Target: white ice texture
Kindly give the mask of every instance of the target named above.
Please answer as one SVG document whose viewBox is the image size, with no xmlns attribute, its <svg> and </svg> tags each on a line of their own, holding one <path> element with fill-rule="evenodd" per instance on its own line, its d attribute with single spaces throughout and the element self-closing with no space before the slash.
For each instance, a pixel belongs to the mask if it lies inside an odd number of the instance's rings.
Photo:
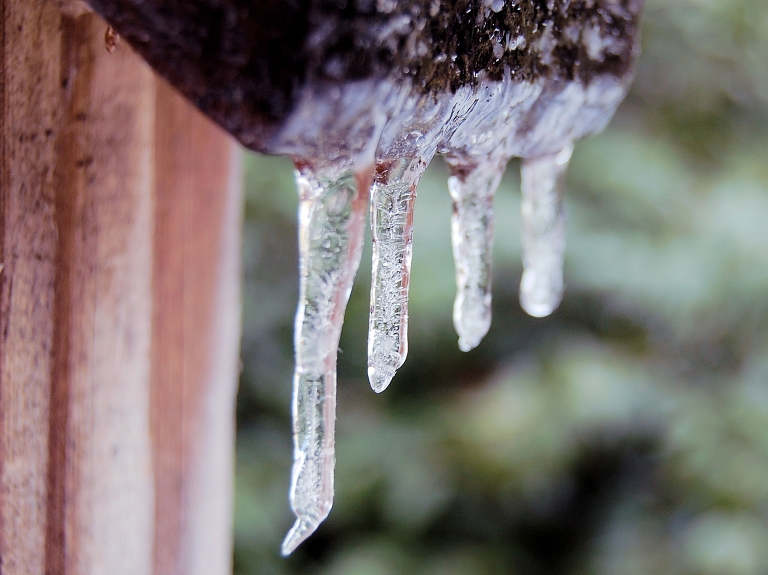
<svg viewBox="0 0 768 575">
<path fill-rule="evenodd" d="M 544 317 L 550 314 L 558 307 L 563 295 L 563 268 L 566 224 L 563 206 L 566 170 L 571 156 L 570 147 L 555 155 L 532 159 L 524 159 L 521 167 L 522 213 L 523 274 L 520 287 L 520 304 L 527 313 L 535 317 Z"/>
<path fill-rule="evenodd" d="M 290 501 L 297 518 L 282 547 L 287 555 L 314 531 L 331 510 L 333 493 L 336 357 L 343 316 L 361 254 L 364 222 L 369 209 L 373 241 L 373 265 L 368 344 L 368 375 L 373 390 L 380 393 L 389 385 L 407 354 L 408 299 L 413 231 L 413 212 L 419 180 L 435 153 L 445 154 L 452 173 L 447 184 L 455 206 L 451 224 L 457 288 L 453 317 L 461 350 L 469 351 L 480 343 L 491 323 L 491 257 L 493 241 L 493 196 L 510 157 L 522 157 L 524 271 L 520 293 L 522 307 L 533 316 L 544 316 L 554 311 L 562 298 L 565 231 L 563 196 L 566 169 L 574 141 L 603 129 L 627 91 L 629 78 L 598 76 L 588 83 L 548 78 L 531 81 L 512 80 L 508 72 L 500 82 L 483 80 L 439 97 L 421 94 L 417 86 L 385 80 L 364 80 L 332 88 L 307 90 L 273 147 L 296 160 L 300 205 L 300 297 L 295 328 L 296 365 L 293 395 L 294 457 Z"/>
<path fill-rule="evenodd" d="M 453 324 L 459 336 L 459 348 L 463 351 L 469 351 L 479 345 L 491 326 L 491 292 L 492 270 L 493 228 L 494 223 L 493 197 L 506 167 L 505 162 L 485 161 L 475 166 L 452 166 L 448 186 L 453 203 L 453 213 L 451 223 L 451 233 L 457 290 L 453 311 Z"/>
</svg>

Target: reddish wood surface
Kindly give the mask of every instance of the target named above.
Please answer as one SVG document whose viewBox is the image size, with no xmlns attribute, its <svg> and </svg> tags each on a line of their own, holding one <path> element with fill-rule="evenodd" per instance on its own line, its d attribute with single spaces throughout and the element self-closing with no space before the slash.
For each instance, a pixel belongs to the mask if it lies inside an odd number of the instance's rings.
<svg viewBox="0 0 768 575">
<path fill-rule="evenodd" d="M 110 54 L 104 47 L 105 23 L 70 4 L 63 14 L 54 1 L 0 0 L 0 515 L 0 571 L 4 574 L 222 574 L 230 571 L 230 531 L 234 411 L 239 331 L 239 256 L 240 185 L 239 154 L 233 142 L 154 76 L 123 42 Z"/>
<path fill-rule="evenodd" d="M 235 144 L 164 82 L 158 82 L 156 132 L 156 213 L 154 243 L 155 262 L 153 279 L 155 342 L 153 346 L 151 419 L 154 450 L 156 492 L 162 495 L 155 506 L 155 526 L 159 542 L 154 555 L 156 573 L 217 573 L 231 561 L 231 492 L 219 488 L 232 483 L 232 452 L 234 444 L 234 410 L 238 360 L 240 315 L 240 199 L 241 171 Z"/>
</svg>

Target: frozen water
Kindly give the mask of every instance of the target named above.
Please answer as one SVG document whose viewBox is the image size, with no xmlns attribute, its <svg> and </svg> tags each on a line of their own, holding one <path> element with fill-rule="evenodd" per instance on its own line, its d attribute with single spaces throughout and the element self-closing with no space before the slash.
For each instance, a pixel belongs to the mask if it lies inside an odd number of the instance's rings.
<svg viewBox="0 0 768 575">
<path fill-rule="evenodd" d="M 368 375 L 371 386 L 375 392 L 379 393 L 385 390 L 405 360 L 408 348 L 408 295 L 412 254 L 413 214 L 417 185 L 428 163 L 422 158 L 387 160 L 378 165 L 371 195 L 371 226 L 373 243 L 371 297 L 368 342 Z"/>
<path fill-rule="evenodd" d="M 373 242 L 373 262 L 368 349 L 368 377 L 375 392 L 386 390 L 408 351 L 408 299 L 416 186 L 435 153 L 445 153 L 453 170 L 448 184 L 455 206 L 452 229 L 457 286 L 454 320 L 461 350 L 470 350 L 482 340 L 491 322 L 491 261 L 493 225 L 492 199 L 509 157 L 522 156 L 524 273 L 521 285 L 521 303 L 530 315 L 542 316 L 552 312 L 561 300 L 565 221 L 562 206 L 565 171 L 573 141 L 603 127 L 625 93 L 626 85 L 614 78 L 598 78 L 587 85 L 563 80 L 513 81 L 508 73 L 501 82 L 482 82 L 476 87 L 463 86 L 443 98 L 414 94 L 410 86 L 357 84 L 346 86 L 317 102 L 318 94 L 306 96 L 276 146 L 295 157 L 311 157 L 313 163 L 298 163 L 297 179 L 300 195 L 301 289 L 295 336 L 296 358 L 293 405 L 295 453 L 290 501 L 297 518 L 282 547 L 287 555 L 316 529 L 331 509 L 333 492 L 336 355 L 344 311 L 359 261 L 370 185 L 370 213 Z M 305 122 L 314 127 L 302 133 Z"/>
<path fill-rule="evenodd" d="M 493 197 L 506 167 L 506 160 L 487 160 L 477 165 L 451 165 L 451 175 L 448 181 L 449 191 L 453 201 L 453 212 L 451 224 L 451 232 L 457 290 L 453 311 L 453 322 L 459 337 L 459 348 L 466 352 L 477 346 L 488 331 L 491 323 L 491 296 L 493 229 L 494 220 L 493 207 Z"/>
<path fill-rule="evenodd" d="M 371 170 L 356 173 L 352 170 L 315 169 L 305 164 L 298 164 L 296 174 L 300 196 L 299 219 L 300 276 L 300 299 L 295 322 L 295 346 L 296 362 L 293 385 L 294 460 L 290 496 L 291 506 L 298 519 L 282 545 L 282 553 L 288 555 L 305 539 L 314 532 L 331 510 L 334 491 L 334 438 L 336 395 L 336 364 L 338 344 L 345 310 L 360 257 L 367 209 Z"/>
<path fill-rule="evenodd" d="M 563 267 L 566 219 L 563 206 L 566 171 L 573 147 L 569 146 L 558 154 L 523 160 L 521 169 L 522 213 L 523 274 L 520 289 L 520 304 L 526 312 L 535 317 L 544 317 L 552 313 L 561 302 L 563 291 Z"/>
<path fill-rule="evenodd" d="M 371 386 L 377 393 L 386 389 L 408 353 L 408 299 L 416 186 L 435 153 L 445 153 L 452 171 L 448 186 L 456 209 L 451 223 L 457 286 L 453 317 L 462 351 L 476 347 L 489 328 L 491 317 L 491 261 L 493 225 L 492 199 L 509 157 L 522 156 L 524 273 L 521 285 L 521 304 L 530 315 L 542 316 L 552 312 L 561 300 L 565 220 L 562 205 L 565 172 L 573 141 L 602 128 L 624 95 L 626 85 L 614 78 L 598 78 L 588 85 L 565 81 L 514 81 L 506 74 L 501 82 L 482 82 L 476 87 L 464 86 L 444 98 L 413 94 L 410 86 L 355 84 L 340 89 L 319 101 L 319 94 L 308 95 L 276 145 L 292 156 L 313 158 L 312 163 L 298 163 L 297 179 L 300 195 L 300 225 L 301 289 L 295 329 L 296 365 L 293 402 L 295 451 L 290 501 L 297 518 L 282 547 L 287 555 L 315 530 L 330 511 L 333 496 L 336 354 L 344 312 L 360 256 L 366 212 L 369 204 L 373 242 L 373 270 L 369 324 L 368 373 Z M 303 133 L 303 124 L 314 126 Z"/>
<path fill-rule="evenodd" d="M 384 391 L 403 363 L 408 349 L 408 301 L 413 231 L 413 213 L 417 184 L 435 153 L 445 154 L 452 172 L 447 184 L 455 206 L 451 224 L 457 288 L 453 319 L 462 351 L 477 346 L 489 329 L 491 318 L 491 259 L 494 221 L 492 199 L 509 158 L 522 157 L 524 272 L 520 288 L 521 305 L 532 316 L 547 316 L 562 299 L 565 226 L 563 207 L 565 173 L 574 141 L 603 129 L 627 91 L 630 76 L 597 75 L 586 81 L 556 75 L 515 79 L 508 68 L 500 80 L 492 82 L 479 73 L 474 82 L 442 94 L 430 94 L 407 79 L 382 78 L 329 85 L 319 81 L 303 92 L 283 129 L 269 143 L 273 152 L 312 161 L 296 165 L 300 198 L 301 299 L 296 320 L 296 367 L 293 398 L 295 459 L 292 476 L 291 505 L 297 518 L 282 547 L 286 555 L 314 531 L 331 509 L 333 490 L 336 354 L 345 307 L 359 261 L 370 188 L 370 214 L 373 243 L 373 265 L 368 342 L 368 376 L 374 392 Z M 556 53 L 555 27 L 550 21 L 534 43 L 511 31 L 499 34 L 493 51 L 497 57 L 506 51 L 533 50 L 544 63 Z M 568 31 L 573 38 L 583 37 L 595 54 L 610 54 L 614 47 L 601 28 Z M 482 0 L 489 14 L 516 1 Z M 381 11 L 395 5 L 391 0 L 376 0 Z"/>
</svg>

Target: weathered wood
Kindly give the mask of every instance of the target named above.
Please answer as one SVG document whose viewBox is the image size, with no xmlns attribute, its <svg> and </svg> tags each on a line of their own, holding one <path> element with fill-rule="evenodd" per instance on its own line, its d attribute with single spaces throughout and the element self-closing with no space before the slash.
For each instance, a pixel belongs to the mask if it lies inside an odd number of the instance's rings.
<svg viewBox="0 0 768 575">
<path fill-rule="evenodd" d="M 211 574 L 224 572 L 231 560 L 231 492 L 222 486 L 231 486 L 234 437 L 234 410 L 238 363 L 240 308 L 240 193 L 241 171 L 235 143 L 162 80 L 157 91 L 156 153 L 157 181 L 155 238 L 153 376 L 151 409 L 157 498 L 155 527 L 160 541 L 155 550 L 155 573 Z"/>
<path fill-rule="evenodd" d="M 62 18 L 59 28 L 61 57 L 59 102 L 61 117 L 52 137 L 57 141 L 53 161 L 54 224 L 57 237 L 55 268 L 50 415 L 46 567 L 50 573 L 129 572 L 149 569 L 145 550 L 152 542 L 152 494 L 151 439 L 148 426 L 152 291 L 148 272 L 152 265 L 152 163 L 154 81 L 151 73 L 125 50 L 108 58 L 103 50 L 103 25 L 90 14 Z"/>
<path fill-rule="evenodd" d="M 0 322 L 0 570 L 3 574 L 136 573 L 227 573 L 230 568 L 230 503 L 239 306 L 239 155 L 232 141 L 163 84 L 123 42 L 113 54 L 104 50 L 105 23 L 92 14 L 70 9 L 65 16 L 52 1 L 1 0 L 0 8 Z"/>
<path fill-rule="evenodd" d="M 53 131 L 60 123 L 58 102 L 60 46 L 58 30 L 59 16 L 53 6 L 22 3 L 11 5 L 4 2 L 0 32 L 2 65 L 0 109 L 0 236 L 3 271 L 0 278 L 0 415 L 2 423 L 0 487 L 2 572 L 11 573 L 43 573 L 45 568 L 49 410 L 51 386 L 55 268 L 57 237 L 55 222 L 54 170 L 56 154 Z"/>
</svg>

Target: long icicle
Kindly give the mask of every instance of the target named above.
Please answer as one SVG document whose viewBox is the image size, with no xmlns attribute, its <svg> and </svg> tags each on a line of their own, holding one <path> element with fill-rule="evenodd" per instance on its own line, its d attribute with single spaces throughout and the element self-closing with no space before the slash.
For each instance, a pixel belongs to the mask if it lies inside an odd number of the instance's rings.
<svg viewBox="0 0 768 575">
<path fill-rule="evenodd" d="M 459 348 L 463 351 L 468 351 L 476 347 L 487 333 L 491 323 L 491 299 L 493 232 L 494 223 L 493 198 L 506 167 L 506 160 L 485 160 L 476 165 L 467 166 L 451 162 L 451 175 L 447 181 L 453 204 L 453 213 L 451 223 L 451 232 L 457 290 L 453 311 L 453 322 L 459 337 Z"/>
<path fill-rule="evenodd" d="M 521 169 L 522 205 L 522 237 L 524 270 L 520 288 L 520 304 L 527 313 L 535 317 L 544 317 L 552 313 L 562 300 L 563 288 L 563 270 L 566 220 L 564 210 L 565 177 L 572 150 L 571 145 L 557 154 L 533 159 L 523 159 Z"/>
<path fill-rule="evenodd" d="M 383 161 L 377 165 L 376 174 L 371 196 L 371 224 L 373 244 L 373 261 L 368 342 L 368 375 L 371 386 L 375 392 L 379 393 L 385 390 L 407 356 L 408 296 L 412 250 L 413 214 L 417 185 L 426 168 L 428 160 L 423 158 Z"/>
<path fill-rule="evenodd" d="M 313 533 L 329 513 L 333 502 L 335 453 L 334 438 L 336 399 L 336 364 L 339 338 L 345 310 L 361 256 L 372 169 L 357 173 L 350 170 L 317 174 L 310 166 L 297 164 L 296 178 L 300 195 L 299 220 L 300 274 L 300 298 L 295 325 L 295 342 L 296 364 L 294 376 L 293 399 L 294 460 L 289 501 L 297 519 L 282 544 L 282 553 L 287 556 L 303 541 Z"/>
</svg>

